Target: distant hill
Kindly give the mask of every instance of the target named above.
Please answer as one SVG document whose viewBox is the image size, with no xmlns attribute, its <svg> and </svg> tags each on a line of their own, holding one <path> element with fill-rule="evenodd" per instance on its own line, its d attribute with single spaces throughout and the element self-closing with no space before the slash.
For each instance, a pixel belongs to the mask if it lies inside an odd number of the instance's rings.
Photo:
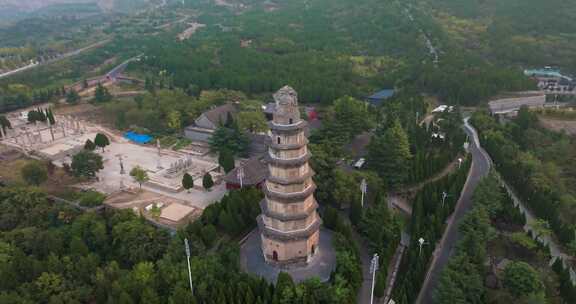
<svg viewBox="0 0 576 304">
<path fill-rule="evenodd" d="M 85 13 L 88 8 L 91 10 L 98 8 L 102 11 L 117 11 L 126 12 L 142 7 L 155 0 L 24 0 L 0 0 L 0 20 L 9 21 L 20 19 L 39 12 L 49 12 L 52 14 L 61 14 L 61 15 L 77 13 L 76 9 L 81 13 Z"/>
</svg>

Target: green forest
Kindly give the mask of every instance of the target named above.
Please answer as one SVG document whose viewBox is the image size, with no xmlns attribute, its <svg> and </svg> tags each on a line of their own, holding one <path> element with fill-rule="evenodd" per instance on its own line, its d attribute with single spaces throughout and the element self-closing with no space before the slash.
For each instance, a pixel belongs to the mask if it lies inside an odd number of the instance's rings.
<svg viewBox="0 0 576 304">
<path fill-rule="evenodd" d="M 182 134 L 204 111 L 232 103 L 235 111 L 217 126 L 206 146 L 226 174 L 249 155 L 251 137 L 267 133 L 269 125 L 262 109 L 278 89 L 288 84 L 297 91 L 302 117 L 311 107 L 320 120 L 309 131 L 310 165 L 314 172 L 315 193 L 324 227 L 332 231 L 337 264 L 327 283 L 315 278 L 296 283 L 283 271 L 275 284 L 241 271 L 239 241 L 255 228 L 263 193 L 257 188 L 229 191 L 221 200 L 206 207 L 199 218 L 174 231 L 152 225 L 143 214 L 100 207 L 106 196 L 95 191 L 77 192 L 80 207 L 95 207 L 85 212 L 58 201 L 41 189 L 53 162 L 34 162 L 22 168 L 22 184 L 0 186 L 0 303 L 73 303 L 220 304 L 355 303 L 365 280 L 362 267 L 365 256 L 378 252 L 380 268 L 375 275 L 375 296 L 382 299 L 386 287 L 392 287 L 392 298 L 399 304 L 414 304 L 434 256 L 434 251 L 452 217 L 469 174 L 476 162 L 464 148 L 470 140 L 463 130 L 463 115 L 469 116 L 493 162 L 494 171 L 481 181 L 472 198 L 474 206 L 458 224 L 460 237 L 434 291 L 434 303 L 553 304 L 576 303 L 576 291 L 562 262 L 549 263 L 550 249 L 537 241 L 540 232 L 557 239 L 566 252 L 576 256 L 576 138 L 543 128 L 537 112 L 522 108 L 516 117 L 500 120 L 486 112 L 487 101 L 503 92 L 534 90 L 537 84 L 522 73 L 524 68 L 554 66 L 569 74 L 576 70 L 575 1 L 558 0 L 418 0 L 396 1 L 368 0 L 196 0 L 170 1 L 163 7 L 155 0 L 147 11 L 141 0 L 114 1 L 116 10 L 96 14 L 94 5 L 68 5 L 45 8 L 36 15 L 0 27 L 0 70 L 10 70 L 40 57 L 63 53 L 103 41 L 103 45 L 63 60 L 0 79 L 0 121 L 3 128 L 11 128 L 8 112 L 47 102 L 56 104 L 46 112 L 39 109 L 29 112 L 29 123 L 54 121 L 53 111 L 87 107 L 86 120 L 112 132 L 132 131 L 152 136 L 165 149 L 191 148 L 191 141 Z M 66 166 L 63 175 L 92 178 L 110 162 L 96 154 L 111 142 L 88 141 Z M 104 75 L 119 64 L 134 57 L 124 74 L 137 79 L 133 83 L 95 84 L 94 97 L 87 96 L 89 78 Z M 386 286 L 389 268 L 405 234 L 410 234 L 394 285 Z M 529 224 L 498 179 L 503 178 L 538 219 Z M 378 104 L 365 98 L 382 89 L 394 89 L 394 95 Z M 190 241 L 193 291 L 189 288 L 184 240 Z M 134 167 L 130 173 L 140 188 L 149 177 L 145 168 Z M 208 173 L 201 181 L 205 191 L 222 184 Z M 392 211 L 393 197 L 404 199 L 411 211 Z M 92 15 L 85 18 L 53 16 L 54 10 Z M 192 25 L 203 24 L 190 37 L 178 36 Z M 431 113 L 439 104 L 453 105 L 442 113 Z M 199 187 L 189 175 L 185 188 Z M 536 227 L 537 232 L 524 233 L 525 225 Z M 83 164 L 94 160 L 94 168 L 83 170 Z M 82 91 L 68 88 L 74 82 L 83 87 Z M 360 169 L 354 165 L 360 158 L 366 161 Z M 562 114 L 542 110 L 550 116 Z"/>
<path fill-rule="evenodd" d="M 281 273 L 275 287 L 262 279 L 240 272 L 239 249 L 235 239 L 255 226 L 255 217 L 260 211 L 258 205 L 262 193 L 254 189 L 247 189 L 229 194 L 220 202 L 207 207 L 200 219 L 179 231 L 172 237 L 167 231 L 156 228 L 132 212 L 107 210 L 102 213 L 89 212 L 82 214 L 70 207 L 51 201 L 43 192 L 33 188 L 8 187 L 0 189 L 0 205 L 3 210 L 0 218 L 0 303 L 8 303 L 219 303 L 353 303 L 361 280 L 356 249 L 349 239 L 350 229 L 337 215 L 333 228 L 337 231 L 334 242 L 337 253 L 337 267 L 329 283 L 324 284 L 313 278 L 296 285 L 287 274 Z M 194 284 L 194 297 L 190 295 L 183 238 L 190 240 L 192 277 Z"/>
<path fill-rule="evenodd" d="M 539 218 L 547 221 L 557 238 L 566 246 L 570 247 L 572 252 L 576 252 L 575 226 L 574 219 L 576 215 L 576 174 L 573 164 L 576 154 L 576 142 L 569 136 L 544 129 L 538 124 L 537 114 L 523 107 L 515 120 L 505 125 L 500 124 L 493 118 L 482 112 L 478 112 L 473 116 L 472 121 L 480 133 L 482 144 L 492 157 L 498 170 L 513 187 Z"/>
</svg>

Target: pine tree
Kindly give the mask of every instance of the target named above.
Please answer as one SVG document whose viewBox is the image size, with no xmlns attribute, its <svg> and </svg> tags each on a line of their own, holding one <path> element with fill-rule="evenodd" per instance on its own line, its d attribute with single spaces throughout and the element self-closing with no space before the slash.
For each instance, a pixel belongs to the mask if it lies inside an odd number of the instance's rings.
<svg viewBox="0 0 576 304">
<path fill-rule="evenodd" d="M 135 166 L 130 172 L 130 176 L 132 176 L 135 181 L 139 183 L 140 189 L 142 188 L 142 184 L 148 181 L 149 179 L 147 171 L 138 166 Z"/>
<path fill-rule="evenodd" d="M 89 139 L 87 139 L 84 146 L 84 149 L 90 151 L 94 151 L 96 147 L 96 145 Z"/>
<path fill-rule="evenodd" d="M 104 148 L 110 144 L 110 142 L 107 136 L 101 133 L 98 133 L 95 138 L 94 143 L 96 146 L 101 148 L 104 153 Z"/>
<path fill-rule="evenodd" d="M 410 150 L 410 146 L 408 136 L 400 124 L 399 120 L 395 120 L 390 128 L 386 130 L 384 134 L 380 135 L 373 139 L 369 146 L 368 165 L 376 170 L 385 180 L 391 186 L 397 186 L 407 181 L 409 175 L 412 155 Z"/>
<path fill-rule="evenodd" d="M 350 220 L 354 226 L 358 225 L 362 219 L 363 215 L 363 209 L 361 204 L 362 203 L 357 200 L 353 200 L 351 203 L 350 214 L 349 213 Z"/>
<path fill-rule="evenodd" d="M 51 108 L 47 109 L 47 117 L 50 124 L 50 125 L 54 125 L 56 123 L 55 120 L 53 113 Z"/>
<path fill-rule="evenodd" d="M 96 88 L 95 92 L 94 99 L 96 102 L 101 103 L 109 101 L 113 98 L 112 97 L 107 88 L 106 88 L 101 84 L 99 83 Z"/>
<path fill-rule="evenodd" d="M 213 187 L 214 183 L 211 175 L 208 171 L 203 177 L 203 186 L 206 190 L 210 190 Z"/>
<path fill-rule="evenodd" d="M 0 127 L 3 128 L 4 134 L 6 134 L 6 131 L 7 129 L 12 127 L 10 122 L 4 115 L 0 115 Z"/>
<path fill-rule="evenodd" d="M 219 154 L 218 162 L 221 167 L 223 168 L 226 173 L 230 172 L 231 170 L 235 168 L 234 159 L 234 157 L 231 151 L 227 149 L 222 149 Z"/>
<path fill-rule="evenodd" d="M 383 297 L 385 292 L 386 286 L 386 276 L 387 276 L 386 272 L 380 269 L 377 273 L 375 287 L 374 292 L 374 296 L 378 298 L 379 298 Z"/>
<path fill-rule="evenodd" d="M 75 104 L 76 103 L 80 100 L 80 96 L 79 95 L 74 89 L 70 89 L 70 91 L 66 93 L 66 102 L 71 104 Z"/>
<path fill-rule="evenodd" d="M 190 191 L 188 191 L 194 187 L 194 182 L 193 178 L 190 174 L 186 173 L 185 173 L 183 177 L 182 182 L 183 187 L 187 190 L 188 194 Z"/>
</svg>

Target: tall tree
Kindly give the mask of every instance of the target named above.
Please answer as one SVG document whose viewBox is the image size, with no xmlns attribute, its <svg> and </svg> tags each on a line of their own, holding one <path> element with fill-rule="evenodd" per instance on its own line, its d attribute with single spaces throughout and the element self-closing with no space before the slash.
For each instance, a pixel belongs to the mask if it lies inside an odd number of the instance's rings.
<svg viewBox="0 0 576 304">
<path fill-rule="evenodd" d="M 167 113 L 167 125 L 172 131 L 179 132 L 182 127 L 182 120 L 181 116 L 182 116 L 180 112 L 175 110 L 173 110 Z"/>
<path fill-rule="evenodd" d="M 89 139 L 87 139 L 84 146 L 84 149 L 90 151 L 94 151 L 96 147 L 96 145 Z"/>
<path fill-rule="evenodd" d="M 132 176 L 135 181 L 139 184 L 140 189 L 142 188 L 142 184 L 148 181 L 149 179 L 147 171 L 138 166 L 135 166 L 130 172 L 130 176 Z"/>
<path fill-rule="evenodd" d="M 80 101 L 80 97 L 78 93 L 73 89 L 71 89 L 67 92 L 66 97 L 66 102 L 71 104 L 75 104 L 79 102 Z"/>
<path fill-rule="evenodd" d="M 12 128 L 10 121 L 4 115 L 0 115 L 0 126 L 3 130 L 5 135 L 7 129 Z"/>
<path fill-rule="evenodd" d="M 246 155 L 249 149 L 250 141 L 240 128 L 234 122 L 234 126 L 232 128 L 228 128 L 223 126 L 217 128 L 210 139 L 210 148 L 212 152 L 220 152 L 226 149 L 233 153 L 233 155 Z"/>
<path fill-rule="evenodd" d="M 209 190 L 213 187 L 214 183 L 211 175 L 209 172 L 205 172 L 207 173 L 203 176 L 203 187 L 207 190 Z"/>
<path fill-rule="evenodd" d="M 383 135 L 376 136 L 369 145 L 368 161 L 368 165 L 376 170 L 385 180 L 391 186 L 397 186 L 403 183 L 407 180 L 410 167 L 410 161 L 412 156 L 409 143 L 408 136 L 400 124 L 399 120 L 395 120 L 390 128 L 385 131 Z"/>
<path fill-rule="evenodd" d="M 103 164 L 102 157 L 94 152 L 90 151 L 83 150 L 72 157 L 71 169 L 74 175 L 78 177 L 95 177 L 97 172 L 103 168 Z"/>
<path fill-rule="evenodd" d="M 524 262 L 515 262 L 517 261 L 509 263 L 504 270 L 503 284 L 511 293 L 517 296 L 522 296 L 543 291 L 543 285 L 540 279 L 538 272 L 528 264 Z"/>
<path fill-rule="evenodd" d="M 104 148 L 110 144 L 110 142 L 108 138 L 105 134 L 99 133 L 97 133 L 97 134 L 95 137 L 94 143 L 96 146 L 101 148 L 104 153 Z"/>
<path fill-rule="evenodd" d="M 108 102 L 108 101 L 112 100 L 112 96 L 107 88 L 105 87 L 100 83 L 99 82 L 95 90 L 94 101 L 98 103 Z"/>
<path fill-rule="evenodd" d="M 230 150 L 226 149 L 222 149 L 219 154 L 218 161 L 219 165 L 223 168 L 226 173 L 230 172 L 231 170 L 235 168 L 234 156 L 233 155 Z"/>
<path fill-rule="evenodd" d="M 47 111 L 47 117 L 50 124 L 50 125 L 54 125 L 56 123 L 55 118 L 53 112 L 51 108 L 48 108 Z"/>
<path fill-rule="evenodd" d="M 188 194 L 190 191 L 188 191 L 194 187 L 194 180 L 192 176 L 188 173 L 186 172 L 183 176 L 182 183 L 183 187 L 187 190 Z"/>
<path fill-rule="evenodd" d="M 33 161 L 28 163 L 22 167 L 21 172 L 22 177 L 28 184 L 38 186 L 47 180 L 48 174 L 46 167 L 38 161 Z"/>
<path fill-rule="evenodd" d="M 268 124 L 266 119 L 264 115 L 261 110 L 259 111 L 245 111 L 238 113 L 237 118 L 237 122 L 240 129 L 248 131 L 252 133 L 257 133 L 264 132 L 268 130 Z"/>
</svg>

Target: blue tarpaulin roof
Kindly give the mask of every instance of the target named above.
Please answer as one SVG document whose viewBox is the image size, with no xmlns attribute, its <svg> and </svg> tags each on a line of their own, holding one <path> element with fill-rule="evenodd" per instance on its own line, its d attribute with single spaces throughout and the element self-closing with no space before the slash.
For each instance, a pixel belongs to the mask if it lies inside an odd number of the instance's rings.
<svg viewBox="0 0 576 304">
<path fill-rule="evenodd" d="M 367 96 L 368 101 L 372 102 L 373 103 L 380 103 L 385 100 L 395 95 L 395 90 L 393 89 L 385 89 L 380 91 L 379 91 L 368 97 Z"/>
<path fill-rule="evenodd" d="M 126 132 L 124 135 L 124 137 L 136 143 L 140 144 L 144 144 L 148 143 L 154 139 L 150 136 L 145 134 L 140 134 L 133 132 Z"/>
</svg>

